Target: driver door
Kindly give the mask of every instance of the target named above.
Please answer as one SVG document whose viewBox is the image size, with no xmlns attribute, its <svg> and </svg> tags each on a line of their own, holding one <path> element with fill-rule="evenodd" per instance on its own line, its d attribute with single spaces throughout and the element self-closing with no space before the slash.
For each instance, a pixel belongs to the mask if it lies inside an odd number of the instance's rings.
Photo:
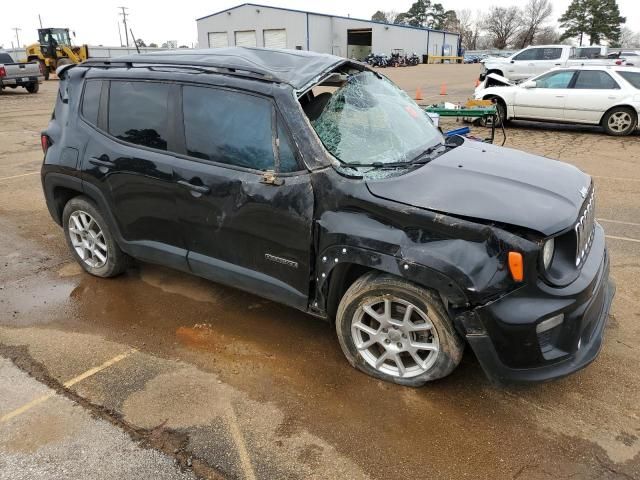
<svg viewBox="0 0 640 480">
<path fill-rule="evenodd" d="M 528 88 L 524 86 L 520 86 L 517 91 L 514 100 L 514 113 L 516 118 L 545 120 L 554 121 L 565 121 L 565 107 L 569 90 L 575 75 L 575 70 L 561 70 L 550 72 L 535 79 L 535 86 Z"/>
</svg>

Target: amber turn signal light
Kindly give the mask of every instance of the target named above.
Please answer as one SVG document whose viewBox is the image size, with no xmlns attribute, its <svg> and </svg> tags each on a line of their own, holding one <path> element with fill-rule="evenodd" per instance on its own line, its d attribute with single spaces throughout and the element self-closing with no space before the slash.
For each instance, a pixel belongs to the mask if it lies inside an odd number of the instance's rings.
<svg viewBox="0 0 640 480">
<path fill-rule="evenodd" d="M 508 259 L 509 269 L 512 277 L 514 281 L 518 282 L 522 282 L 524 278 L 523 258 L 521 253 L 512 251 L 508 252 Z"/>
</svg>

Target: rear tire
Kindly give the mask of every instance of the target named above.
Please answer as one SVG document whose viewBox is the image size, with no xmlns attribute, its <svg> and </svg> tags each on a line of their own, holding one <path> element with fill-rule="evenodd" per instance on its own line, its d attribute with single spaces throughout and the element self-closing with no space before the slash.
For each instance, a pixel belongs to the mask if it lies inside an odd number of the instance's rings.
<svg viewBox="0 0 640 480">
<path fill-rule="evenodd" d="M 65 206 L 62 217 L 65 236 L 68 245 L 74 257 L 84 270 L 93 275 L 104 278 L 117 276 L 126 270 L 129 263 L 129 257 L 119 248 L 108 224 L 93 202 L 83 195 L 71 199 Z"/>
<path fill-rule="evenodd" d="M 604 115 L 601 124 L 607 134 L 615 136 L 626 136 L 632 134 L 636 129 L 638 125 L 638 118 L 637 114 L 633 109 L 626 107 L 614 107 Z"/>
<path fill-rule="evenodd" d="M 438 294 L 391 275 L 372 272 L 361 276 L 346 292 L 340 302 L 336 317 L 336 330 L 340 345 L 349 363 L 355 368 L 376 378 L 403 385 L 417 387 L 450 374 L 457 366 L 462 358 L 464 343 L 453 327 Z"/>
<path fill-rule="evenodd" d="M 37 93 L 39 90 L 39 84 L 37 81 L 29 84 L 25 87 L 28 93 L 33 94 Z"/>
</svg>

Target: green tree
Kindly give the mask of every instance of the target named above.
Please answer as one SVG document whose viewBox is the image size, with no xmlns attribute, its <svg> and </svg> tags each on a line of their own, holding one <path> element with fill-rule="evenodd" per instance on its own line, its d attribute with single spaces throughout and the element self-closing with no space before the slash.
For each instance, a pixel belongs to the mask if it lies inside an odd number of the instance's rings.
<svg viewBox="0 0 640 480">
<path fill-rule="evenodd" d="M 560 26 L 566 30 L 561 37 L 563 40 L 568 38 L 579 37 L 580 46 L 583 44 L 584 34 L 589 35 L 591 45 L 598 44 L 604 40 L 614 43 L 618 42 L 620 38 L 621 28 L 621 24 L 626 23 L 626 18 L 621 16 L 616 0 L 572 0 L 567 10 L 559 19 Z"/>
<path fill-rule="evenodd" d="M 431 4 L 430 0 L 418 0 L 413 3 L 409 10 L 406 13 L 406 19 L 408 24 L 412 26 L 419 27 L 426 27 L 429 17 L 428 13 L 431 8 Z"/>
<path fill-rule="evenodd" d="M 372 15 L 371 20 L 381 22 L 385 22 L 387 21 L 386 16 L 384 12 L 380 10 L 378 10 Z"/>
</svg>

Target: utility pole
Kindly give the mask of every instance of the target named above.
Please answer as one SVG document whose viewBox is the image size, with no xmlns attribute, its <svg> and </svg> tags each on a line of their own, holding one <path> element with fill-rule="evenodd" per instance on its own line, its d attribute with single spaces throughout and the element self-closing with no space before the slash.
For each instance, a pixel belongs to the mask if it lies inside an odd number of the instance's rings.
<svg viewBox="0 0 640 480">
<path fill-rule="evenodd" d="M 41 17 L 39 13 L 38 16 L 40 26 L 41 30 L 43 27 Z"/>
<path fill-rule="evenodd" d="M 118 27 L 118 29 L 120 45 L 122 47 L 124 46 L 122 42 L 121 31 L 120 24 L 119 20 L 117 23 Z"/>
<path fill-rule="evenodd" d="M 21 28 L 15 27 L 13 29 L 15 32 L 17 43 L 17 48 L 20 48 L 19 33 L 17 32 L 21 31 Z"/>
<path fill-rule="evenodd" d="M 129 38 L 127 24 L 127 19 L 128 13 L 126 13 L 127 7 L 122 6 L 120 7 L 116 7 L 121 9 L 122 11 L 123 12 L 119 13 L 123 18 L 124 29 L 125 31 L 126 45 L 128 48 L 129 44 Z"/>
</svg>

